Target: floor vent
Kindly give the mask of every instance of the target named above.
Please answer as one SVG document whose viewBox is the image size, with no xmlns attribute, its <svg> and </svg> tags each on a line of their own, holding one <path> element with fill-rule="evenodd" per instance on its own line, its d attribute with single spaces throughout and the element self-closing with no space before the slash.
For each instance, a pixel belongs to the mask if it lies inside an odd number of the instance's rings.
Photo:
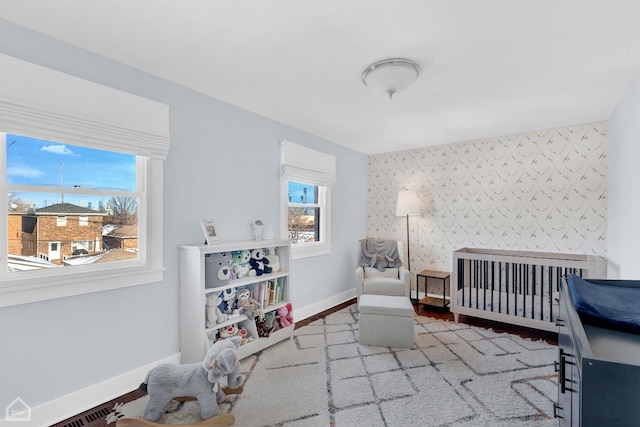
<svg viewBox="0 0 640 427">
<path fill-rule="evenodd" d="M 82 419 L 83 418 L 77 418 L 67 422 L 63 425 L 60 426 L 63 427 L 81 427 L 85 426 L 85 424 Z"/>
<path fill-rule="evenodd" d="M 106 424 L 105 417 L 112 412 L 113 404 L 109 403 L 95 408 L 88 412 L 86 412 L 56 425 L 53 427 L 82 427 L 105 426 Z"/>
<path fill-rule="evenodd" d="M 101 407 L 96 409 L 96 410 L 85 416 L 86 421 L 90 424 L 94 422 L 102 419 L 106 417 L 111 411 L 110 407 L 106 407 L 105 406 Z"/>
</svg>

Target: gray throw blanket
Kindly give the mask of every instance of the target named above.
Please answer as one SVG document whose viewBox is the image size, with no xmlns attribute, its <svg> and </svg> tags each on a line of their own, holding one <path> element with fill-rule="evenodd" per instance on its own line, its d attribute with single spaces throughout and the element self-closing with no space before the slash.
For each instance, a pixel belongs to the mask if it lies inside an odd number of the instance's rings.
<svg viewBox="0 0 640 427">
<path fill-rule="evenodd" d="M 396 240 L 374 239 L 368 239 L 360 240 L 361 250 L 359 265 L 363 267 L 374 267 L 381 271 L 389 267 L 394 268 L 403 266 L 398 253 L 398 244 Z"/>
</svg>

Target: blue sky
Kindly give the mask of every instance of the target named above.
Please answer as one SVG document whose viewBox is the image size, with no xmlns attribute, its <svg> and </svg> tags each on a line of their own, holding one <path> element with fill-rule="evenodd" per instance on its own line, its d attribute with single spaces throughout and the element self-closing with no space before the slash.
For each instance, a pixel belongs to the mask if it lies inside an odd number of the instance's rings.
<svg viewBox="0 0 640 427">
<path fill-rule="evenodd" d="M 60 188 L 62 179 L 62 187 L 67 188 L 79 187 L 90 189 L 135 191 L 136 169 L 135 155 L 117 153 L 15 135 L 6 134 L 7 183 L 14 184 L 48 186 L 52 187 L 52 193 L 42 193 L 20 194 L 22 200 L 36 204 L 36 208 L 43 207 L 45 199 L 47 205 L 61 202 Z M 65 195 L 64 202 L 79 204 L 81 199 L 86 207 L 90 201 L 95 209 L 102 197 L 88 194 L 86 195 Z"/>
<path fill-rule="evenodd" d="M 291 202 L 302 203 L 312 203 L 316 202 L 315 197 L 315 186 L 307 184 L 299 183 L 290 181 L 288 184 L 288 193 Z M 307 189 L 306 196 L 304 191 L 305 187 Z"/>
</svg>

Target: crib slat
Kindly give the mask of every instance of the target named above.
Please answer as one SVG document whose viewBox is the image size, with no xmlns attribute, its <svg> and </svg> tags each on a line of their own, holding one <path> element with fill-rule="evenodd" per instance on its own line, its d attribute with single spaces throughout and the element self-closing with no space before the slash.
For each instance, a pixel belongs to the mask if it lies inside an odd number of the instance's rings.
<svg viewBox="0 0 640 427">
<path fill-rule="evenodd" d="M 502 295 L 502 262 L 498 262 L 498 295 Z M 498 311 L 502 313 L 502 298 L 498 297 Z"/>
<path fill-rule="evenodd" d="M 494 296 L 495 292 L 495 285 L 494 287 L 495 281 L 495 262 L 491 260 L 491 278 L 490 282 L 491 292 L 491 303 L 492 311 L 496 310 L 495 309 Z"/>
<path fill-rule="evenodd" d="M 583 277 L 594 272 L 601 274 L 604 259 L 590 255 L 554 254 L 465 248 L 454 252 L 455 268 L 458 277 L 456 285 L 458 290 L 452 309 L 455 315 L 456 306 L 460 307 L 461 313 L 482 316 L 482 311 L 487 312 L 487 318 L 508 321 L 505 316 L 519 316 L 518 324 L 527 325 L 531 322 L 532 327 L 552 330 L 557 316 L 557 294 L 561 280 L 565 276 L 572 273 Z M 488 314 L 494 311 L 498 316 Z"/>
</svg>

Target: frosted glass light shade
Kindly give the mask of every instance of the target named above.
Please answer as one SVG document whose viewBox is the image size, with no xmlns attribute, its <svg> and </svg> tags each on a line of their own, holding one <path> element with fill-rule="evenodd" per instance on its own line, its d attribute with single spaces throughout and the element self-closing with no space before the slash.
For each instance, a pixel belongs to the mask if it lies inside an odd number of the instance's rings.
<svg viewBox="0 0 640 427">
<path fill-rule="evenodd" d="M 403 190 L 398 193 L 396 208 L 396 216 L 415 215 L 420 215 L 420 202 L 418 196 L 416 192 L 411 190 Z"/>
<path fill-rule="evenodd" d="M 386 92 L 391 99 L 394 94 L 405 89 L 413 83 L 419 76 L 421 69 L 415 62 L 407 59 L 396 58 L 379 61 L 366 68 L 362 75 L 362 80 L 365 85 L 379 92 Z"/>
</svg>

